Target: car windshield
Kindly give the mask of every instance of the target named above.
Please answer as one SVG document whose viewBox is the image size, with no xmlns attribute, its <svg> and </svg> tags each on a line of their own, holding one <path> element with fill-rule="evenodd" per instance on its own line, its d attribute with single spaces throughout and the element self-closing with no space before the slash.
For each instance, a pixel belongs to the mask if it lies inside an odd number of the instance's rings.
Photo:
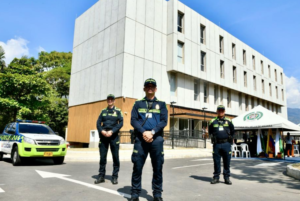
<svg viewBox="0 0 300 201">
<path fill-rule="evenodd" d="M 55 134 L 50 127 L 46 126 L 47 125 L 37 124 L 19 124 L 19 133 L 23 133 L 38 134 Z"/>
</svg>

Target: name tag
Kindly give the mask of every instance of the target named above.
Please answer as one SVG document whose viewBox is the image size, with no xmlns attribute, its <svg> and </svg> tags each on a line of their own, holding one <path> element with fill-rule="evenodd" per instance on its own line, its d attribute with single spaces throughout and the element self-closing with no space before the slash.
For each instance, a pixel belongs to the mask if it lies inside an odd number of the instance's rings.
<svg viewBox="0 0 300 201">
<path fill-rule="evenodd" d="M 219 127 L 219 131 L 223 131 L 225 129 L 223 127 Z"/>
<path fill-rule="evenodd" d="M 152 113 L 146 113 L 146 117 L 151 118 L 152 118 Z"/>
</svg>

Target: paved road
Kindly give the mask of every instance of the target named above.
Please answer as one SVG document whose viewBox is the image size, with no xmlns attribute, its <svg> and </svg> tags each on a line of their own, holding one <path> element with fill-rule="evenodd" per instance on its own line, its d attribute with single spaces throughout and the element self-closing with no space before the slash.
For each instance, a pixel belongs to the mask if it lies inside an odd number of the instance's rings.
<svg viewBox="0 0 300 201">
<path fill-rule="evenodd" d="M 164 171 L 164 200 L 171 201 L 216 200 L 273 200 L 299 200 L 300 192 L 300 182 L 285 175 L 284 173 L 287 163 L 260 161 L 262 160 L 232 160 L 232 179 L 233 185 L 229 186 L 222 183 L 215 185 L 210 184 L 213 169 L 212 158 L 195 158 L 193 159 L 173 159 L 165 160 Z M 62 165 L 53 165 L 51 160 L 36 161 L 35 163 L 29 165 L 18 167 L 13 167 L 9 159 L 0 162 L 0 200 L 8 200 L 12 201 L 17 200 L 82 200 L 123 201 L 128 199 L 121 196 L 113 194 L 119 192 L 130 194 L 130 182 L 132 170 L 132 162 L 122 162 L 119 181 L 119 185 L 112 185 L 110 181 L 110 176 L 106 177 L 106 183 L 99 185 L 93 185 L 94 180 L 97 176 L 98 164 L 90 162 L 86 163 L 78 162 L 68 162 Z M 152 170 L 150 161 L 147 161 L 144 168 L 143 175 L 143 189 L 141 197 L 145 200 L 152 200 L 151 180 L 152 176 Z M 107 172 L 110 174 L 112 170 L 112 163 L 108 162 Z M 66 177 L 54 175 L 50 175 L 46 172 L 62 174 L 71 176 Z M 36 170 L 41 171 L 42 176 L 47 178 L 43 178 Z M 114 190 L 110 192 L 106 191 Z"/>
</svg>

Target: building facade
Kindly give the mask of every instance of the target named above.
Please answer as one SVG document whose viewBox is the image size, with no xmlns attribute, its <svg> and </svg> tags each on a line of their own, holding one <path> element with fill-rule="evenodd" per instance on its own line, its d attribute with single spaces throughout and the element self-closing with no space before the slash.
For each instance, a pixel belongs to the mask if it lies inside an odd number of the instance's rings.
<svg viewBox="0 0 300 201">
<path fill-rule="evenodd" d="M 144 97 L 143 86 L 144 80 L 150 77 L 156 79 L 158 86 L 157 98 L 166 101 L 169 106 L 171 102 L 176 102 L 170 111 L 170 122 L 166 129 L 173 127 L 177 130 L 201 130 L 204 121 L 214 116 L 217 105 L 222 104 L 226 106 L 226 112 L 230 117 L 234 117 L 247 111 L 256 106 L 261 105 L 286 118 L 287 114 L 284 77 L 283 69 L 267 58 L 193 10 L 176 0 L 100 0 L 88 10 L 76 19 L 74 42 L 69 105 L 68 142 L 88 143 L 94 140 L 91 131 L 96 131 L 96 121 L 101 111 L 106 105 L 106 95 L 112 93 L 117 97 L 116 106 L 122 109 L 124 116 L 124 126 L 122 131 L 130 131 L 130 113 L 135 100 Z M 202 108 L 207 108 L 204 113 Z"/>
</svg>

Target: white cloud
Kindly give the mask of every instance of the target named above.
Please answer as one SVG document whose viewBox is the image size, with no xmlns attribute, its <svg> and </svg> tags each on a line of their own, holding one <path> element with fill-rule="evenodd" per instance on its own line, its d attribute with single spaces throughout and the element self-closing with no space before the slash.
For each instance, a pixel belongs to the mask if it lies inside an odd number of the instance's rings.
<svg viewBox="0 0 300 201">
<path fill-rule="evenodd" d="M 39 46 L 37 50 L 38 50 L 39 53 L 43 51 L 46 52 L 46 51 L 43 47 Z"/>
<path fill-rule="evenodd" d="M 17 38 L 8 40 L 5 44 L 5 42 L 0 41 L 0 47 L 1 45 L 5 52 L 5 60 L 6 64 L 8 64 L 15 58 L 19 58 L 23 56 L 28 56 L 29 54 L 29 49 L 27 45 L 29 42 L 26 40 L 20 37 Z"/>
<path fill-rule="evenodd" d="M 286 91 L 287 105 L 289 108 L 300 108 L 300 83 L 298 79 L 292 76 L 293 77 L 289 77 L 285 76 L 286 87 Z"/>
</svg>

